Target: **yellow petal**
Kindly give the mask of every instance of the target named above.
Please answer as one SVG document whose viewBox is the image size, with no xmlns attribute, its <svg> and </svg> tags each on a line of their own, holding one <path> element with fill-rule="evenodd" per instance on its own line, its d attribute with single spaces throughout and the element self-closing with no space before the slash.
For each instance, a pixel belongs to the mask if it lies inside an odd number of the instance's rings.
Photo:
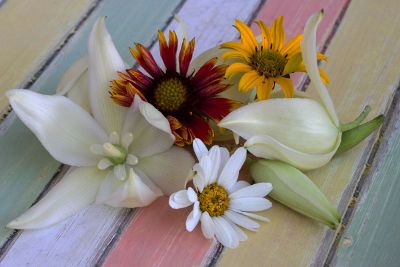
<svg viewBox="0 0 400 267">
<path fill-rule="evenodd" d="M 241 39 L 244 46 L 251 51 L 255 51 L 255 48 L 258 47 L 258 42 L 257 42 L 253 32 L 246 24 L 239 20 L 236 20 L 236 26 L 241 35 Z"/>
<path fill-rule="evenodd" d="M 257 96 L 258 100 L 263 100 L 268 99 L 274 86 L 274 81 L 271 79 L 266 78 L 262 83 L 257 85 Z"/>
<path fill-rule="evenodd" d="M 279 16 L 273 23 L 271 27 L 271 35 L 272 41 L 271 39 L 272 47 L 273 49 L 279 51 L 281 50 L 285 40 L 285 35 L 283 27 L 283 17 L 281 16 Z"/>
<path fill-rule="evenodd" d="M 286 97 L 290 98 L 293 97 L 294 93 L 294 86 L 292 80 L 289 78 L 285 78 L 281 77 L 276 80 L 276 81 L 280 86 Z"/>
<path fill-rule="evenodd" d="M 243 53 L 247 56 L 251 56 L 252 52 L 252 50 L 249 50 L 244 47 L 242 43 L 233 41 L 229 41 L 231 42 L 226 42 L 222 44 L 221 44 L 220 48 L 225 49 L 230 49 L 235 50 L 239 52 Z"/>
<path fill-rule="evenodd" d="M 260 83 L 262 83 L 264 76 L 260 76 L 257 71 L 253 70 L 251 70 L 243 75 L 240 80 L 239 82 L 238 89 L 240 91 L 247 91 L 255 87 Z"/>
<path fill-rule="evenodd" d="M 325 85 L 329 84 L 329 77 L 327 73 L 323 70 L 320 67 L 319 69 L 319 73 L 322 80 Z"/>
<path fill-rule="evenodd" d="M 243 53 L 235 51 L 225 51 L 221 56 L 221 57 L 223 60 L 238 59 L 245 61 L 249 60 L 248 59 L 248 57 Z"/>
<path fill-rule="evenodd" d="M 269 48 L 269 43 L 270 45 L 271 38 L 269 30 L 267 26 L 262 20 L 256 22 L 261 30 L 262 34 L 262 46 L 265 48 Z"/>
<path fill-rule="evenodd" d="M 301 71 L 305 71 L 305 67 L 304 66 L 302 57 L 301 52 L 299 52 L 291 56 L 286 64 L 282 76 L 292 73 Z"/>
<path fill-rule="evenodd" d="M 323 54 L 318 52 L 317 55 L 317 60 L 321 60 L 328 61 L 328 57 L 327 56 Z"/>
<path fill-rule="evenodd" d="M 283 48 L 281 52 L 283 55 L 287 54 L 288 56 L 289 57 L 299 52 L 300 52 L 300 43 L 303 37 L 303 35 L 301 34 L 299 35 L 298 35 L 289 40 L 289 41 Z"/>
<path fill-rule="evenodd" d="M 232 63 L 227 69 L 225 75 L 226 78 L 229 79 L 233 78 L 236 75 L 240 73 L 247 72 L 248 72 L 252 71 L 252 67 L 249 66 L 249 65 L 242 63 Z"/>
</svg>

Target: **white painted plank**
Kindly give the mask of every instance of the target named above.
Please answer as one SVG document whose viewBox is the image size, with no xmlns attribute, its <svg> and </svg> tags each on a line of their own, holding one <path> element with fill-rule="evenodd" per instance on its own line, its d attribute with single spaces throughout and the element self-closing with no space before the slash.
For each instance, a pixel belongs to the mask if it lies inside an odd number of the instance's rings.
<svg viewBox="0 0 400 267">
<path fill-rule="evenodd" d="M 19 266 L 23 265 L 40 266 L 83 266 L 92 265 L 97 262 L 102 252 L 113 238 L 118 228 L 122 227 L 121 223 L 129 219 L 131 215 L 128 210 L 115 209 L 104 206 L 91 206 L 66 220 L 53 227 L 44 230 L 24 231 L 20 234 L 3 259 L 0 266 Z M 216 2 L 212 1 L 198 1 L 190 0 L 185 3 L 177 15 L 189 24 L 189 36 L 196 36 L 197 45 L 194 53 L 198 54 L 205 49 L 216 45 L 223 41 L 227 41 L 237 37 L 237 32 L 232 26 L 235 17 L 245 21 L 250 19 L 262 0 L 243 1 L 239 0 L 225 0 Z M 136 27 L 130 24 L 122 24 L 121 27 Z M 63 59 L 67 56 L 61 52 L 59 58 Z M 168 28 L 174 29 L 177 25 L 173 23 Z M 132 44 L 136 42 L 141 40 L 132 40 Z M 118 47 L 118 39 L 114 40 Z M 133 61 L 125 58 L 128 63 Z"/>
</svg>

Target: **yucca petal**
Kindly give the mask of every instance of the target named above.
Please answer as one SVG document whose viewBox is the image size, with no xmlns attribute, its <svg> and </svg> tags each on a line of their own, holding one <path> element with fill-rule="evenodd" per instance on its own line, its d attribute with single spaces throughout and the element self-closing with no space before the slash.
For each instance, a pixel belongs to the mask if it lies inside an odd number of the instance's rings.
<svg viewBox="0 0 400 267">
<path fill-rule="evenodd" d="M 247 140 L 244 146 L 249 152 L 257 157 L 268 159 L 275 159 L 283 161 L 288 163 L 302 170 L 310 170 L 318 168 L 328 163 L 335 153 L 336 149 L 332 149 L 331 151 L 324 153 L 305 153 L 288 146 L 269 136 L 266 135 L 262 136 L 254 136 Z M 335 148 L 340 144 L 340 138 L 338 138 Z"/>
<path fill-rule="evenodd" d="M 64 73 L 59 82 L 56 92 L 57 95 L 66 95 L 74 84 L 81 76 L 87 72 L 88 68 L 88 57 L 86 56 L 79 59 L 72 64 Z"/>
<path fill-rule="evenodd" d="M 284 99 L 271 99 L 252 103 L 235 110 L 226 116 L 219 124 L 220 127 L 226 128 L 231 130 L 247 140 L 254 136 L 262 136 L 267 135 L 281 143 L 295 150 L 301 151 L 305 153 L 326 153 L 332 151 L 335 147 L 339 134 L 339 130 L 332 122 L 322 106 L 317 102 L 310 99 L 300 98 Z"/>
<path fill-rule="evenodd" d="M 97 167 L 81 167 L 72 169 L 41 199 L 27 211 L 16 219 L 9 223 L 6 227 L 17 229 L 34 229 L 48 227 L 55 224 L 68 217 L 94 202 L 98 188 L 106 173 L 97 169 Z"/>
<path fill-rule="evenodd" d="M 190 75 L 197 71 L 207 62 L 211 59 L 213 58 L 217 58 L 219 59 L 220 55 L 224 52 L 218 47 L 220 46 L 217 46 L 206 50 L 192 60 L 191 64 L 189 66 L 188 74 Z M 218 60 L 216 64 L 221 64 L 222 60 Z"/>
<path fill-rule="evenodd" d="M 107 190 L 99 192 L 105 192 L 109 195 L 102 196 L 101 200 L 104 199 L 104 203 L 113 207 L 123 207 L 128 208 L 143 207 L 148 205 L 163 194 L 159 188 L 143 173 L 137 169 L 130 168 L 128 178 L 124 181 L 116 181 L 120 185 L 114 187 L 113 190 L 107 191 Z M 106 185 L 111 185 L 114 181 L 112 180 L 110 184 L 109 180 Z M 110 179 L 118 180 L 114 177 L 109 177 Z"/>
<path fill-rule="evenodd" d="M 90 145 L 98 143 L 103 143 L 107 141 L 107 135 L 94 119 L 84 110 L 79 106 L 64 96 L 52 95 L 54 96 L 45 95 L 22 89 L 16 89 L 6 92 L 13 110 L 24 123 L 36 136 L 49 153 L 57 160 L 65 164 L 76 166 L 89 166 L 97 164 L 99 156 L 93 154 L 90 150 Z"/>
<path fill-rule="evenodd" d="M 172 134 L 168 120 L 155 107 L 148 103 L 143 101 L 140 97 L 136 95 L 133 103 L 127 112 L 123 128 L 123 133 L 133 133 L 133 141 L 129 148 L 129 152 L 137 156 L 145 157 L 166 151 L 173 145 L 175 138 Z"/>
<path fill-rule="evenodd" d="M 188 151 L 182 148 L 172 147 L 171 149 L 165 152 L 148 157 L 142 158 L 139 161 L 137 167 L 145 173 L 166 195 L 168 195 L 179 190 L 184 189 L 188 179 L 190 178 L 191 170 L 194 164 L 194 159 Z M 180 166 L 177 166 L 178 162 Z"/>
<path fill-rule="evenodd" d="M 323 10 L 312 15 L 308 20 L 305 27 L 304 34 L 304 38 L 301 43 L 301 49 L 303 56 L 303 60 L 311 81 L 315 88 L 322 102 L 331 118 L 336 126 L 339 126 L 339 120 L 336 113 L 333 103 L 328 91 L 323 82 L 320 76 L 317 63 L 316 33 L 317 27 L 323 16 Z"/>
<path fill-rule="evenodd" d="M 89 99 L 92 113 L 101 126 L 106 130 L 108 134 L 114 131 L 118 132 L 121 130 L 125 116 L 126 108 L 115 104 L 109 95 L 110 81 L 118 79 L 117 71 L 125 71 L 125 64 L 118 52 L 105 26 L 105 19 L 103 17 L 98 19 L 94 25 L 90 35 L 88 47 L 89 61 Z"/>
</svg>

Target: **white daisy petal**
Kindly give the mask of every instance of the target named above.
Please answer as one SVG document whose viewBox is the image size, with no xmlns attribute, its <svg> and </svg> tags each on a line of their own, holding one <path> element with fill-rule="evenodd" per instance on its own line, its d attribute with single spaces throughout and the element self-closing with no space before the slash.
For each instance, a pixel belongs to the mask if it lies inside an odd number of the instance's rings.
<svg viewBox="0 0 400 267">
<path fill-rule="evenodd" d="M 203 235 L 208 239 L 214 238 L 213 237 L 215 233 L 215 226 L 213 221 L 207 211 L 206 211 L 202 213 L 201 218 L 201 227 Z"/>
<path fill-rule="evenodd" d="M 236 182 L 241 168 L 245 161 L 246 157 L 246 151 L 244 148 L 240 147 L 241 148 L 238 148 L 225 165 L 218 180 L 218 183 L 223 186 L 229 190 Z"/>
<path fill-rule="evenodd" d="M 195 153 L 198 160 L 199 162 L 203 156 L 208 154 L 208 150 L 204 143 L 199 139 L 197 137 L 193 142 L 193 148 Z"/>
<path fill-rule="evenodd" d="M 200 174 L 202 173 L 197 173 L 193 178 L 193 183 L 196 188 L 199 192 L 202 192 L 204 188 L 206 183 L 203 175 Z"/>
<path fill-rule="evenodd" d="M 215 183 L 217 180 L 220 168 L 221 163 L 221 159 L 220 150 L 218 146 L 213 146 L 210 150 L 208 156 L 211 163 L 211 167 L 210 167 L 208 175 L 209 175 L 209 179 L 208 184 Z"/>
<path fill-rule="evenodd" d="M 201 216 L 201 212 L 199 206 L 199 202 L 196 202 L 193 207 L 193 209 L 191 213 L 189 215 L 186 222 L 186 227 L 187 231 L 192 232 L 197 225 L 199 221 Z"/>
<path fill-rule="evenodd" d="M 259 224 L 256 222 L 243 215 L 230 210 L 226 210 L 228 211 L 225 211 L 224 215 L 228 218 L 234 223 L 240 226 L 252 231 L 256 231 L 259 227 Z"/>
<path fill-rule="evenodd" d="M 213 167 L 213 163 L 210 158 L 209 156 L 205 156 L 199 161 L 199 165 L 201 166 L 202 171 L 204 175 L 203 178 L 205 179 L 205 183 L 207 186 L 210 182 L 211 178 L 211 172 Z"/>
<path fill-rule="evenodd" d="M 228 218 L 225 216 L 223 216 L 225 220 L 229 223 L 235 232 L 239 239 L 239 241 L 243 241 L 247 240 L 247 235 L 234 223 Z"/>
<path fill-rule="evenodd" d="M 234 212 L 242 214 L 253 219 L 259 220 L 265 222 L 269 222 L 271 221 L 267 218 L 254 213 L 246 212 L 238 210 L 233 210 Z"/>
<path fill-rule="evenodd" d="M 221 158 L 219 171 L 218 173 L 218 177 L 219 177 L 224 167 L 228 161 L 230 157 L 230 154 L 227 148 L 223 147 L 220 147 L 220 158 Z"/>
<path fill-rule="evenodd" d="M 226 247 L 232 248 L 236 248 L 239 244 L 239 237 L 238 237 L 236 232 L 226 220 L 222 217 L 212 217 L 215 227 L 215 234 L 217 239 L 220 243 Z"/>
<path fill-rule="evenodd" d="M 171 208 L 176 209 L 184 208 L 189 206 L 193 204 L 193 202 L 189 200 L 188 195 L 188 191 L 186 190 L 180 190 L 180 191 L 173 193 L 169 198 L 169 204 Z"/>
<path fill-rule="evenodd" d="M 235 209 L 243 211 L 262 211 L 267 209 L 271 207 L 272 203 L 268 200 L 264 198 L 256 197 L 250 197 L 246 198 L 232 199 L 230 201 L 230 207 L 231 209 Z"/>
<path fill-rule="evenodd" d="M 190 187 L 187 190 L 187 195 L 188 199 L 191 203 L 195 203 L 198 200 L 196 192 Z"/>
<path fill-rule="evenodd" d="M 272 184 L 270 183 L 258 183 L 251 185 L 238 190 L 229 195 L 229 198 L 233 199 L 236 198 L 257 197 L 265 197 L 272 189 Z"/>
<path fill-rule="evenodd" d="M 250 183 L 246 182 L 248 181 L 243 181 L 241 180 L 239 181 L 238 181 L 230 188 L 229 193 L 232 193 L 245 187 L 250 186 Z"/>
</svg>

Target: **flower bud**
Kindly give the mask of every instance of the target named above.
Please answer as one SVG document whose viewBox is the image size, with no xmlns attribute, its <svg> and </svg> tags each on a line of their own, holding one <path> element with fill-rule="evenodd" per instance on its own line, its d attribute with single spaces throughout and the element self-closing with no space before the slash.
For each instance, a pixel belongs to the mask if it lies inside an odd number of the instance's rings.
<svg viewBox="0 0 400 267">
<path fill-rule="evenodd" d="M 325 224 L 334 229 L 340 224 L 340 216 L 336 208 L 329 202 L 325 196 L 313 182 L 305 175 L 297 169 L 290 165 L 280 161 L 264 160 L 259 160 L 251 165 L 250 170 L 251 175 L 255 182 L 267 182 L 273 184 L 273 191 L 268 195 L 273 199 L 302 214 Z"/>
</svg>

